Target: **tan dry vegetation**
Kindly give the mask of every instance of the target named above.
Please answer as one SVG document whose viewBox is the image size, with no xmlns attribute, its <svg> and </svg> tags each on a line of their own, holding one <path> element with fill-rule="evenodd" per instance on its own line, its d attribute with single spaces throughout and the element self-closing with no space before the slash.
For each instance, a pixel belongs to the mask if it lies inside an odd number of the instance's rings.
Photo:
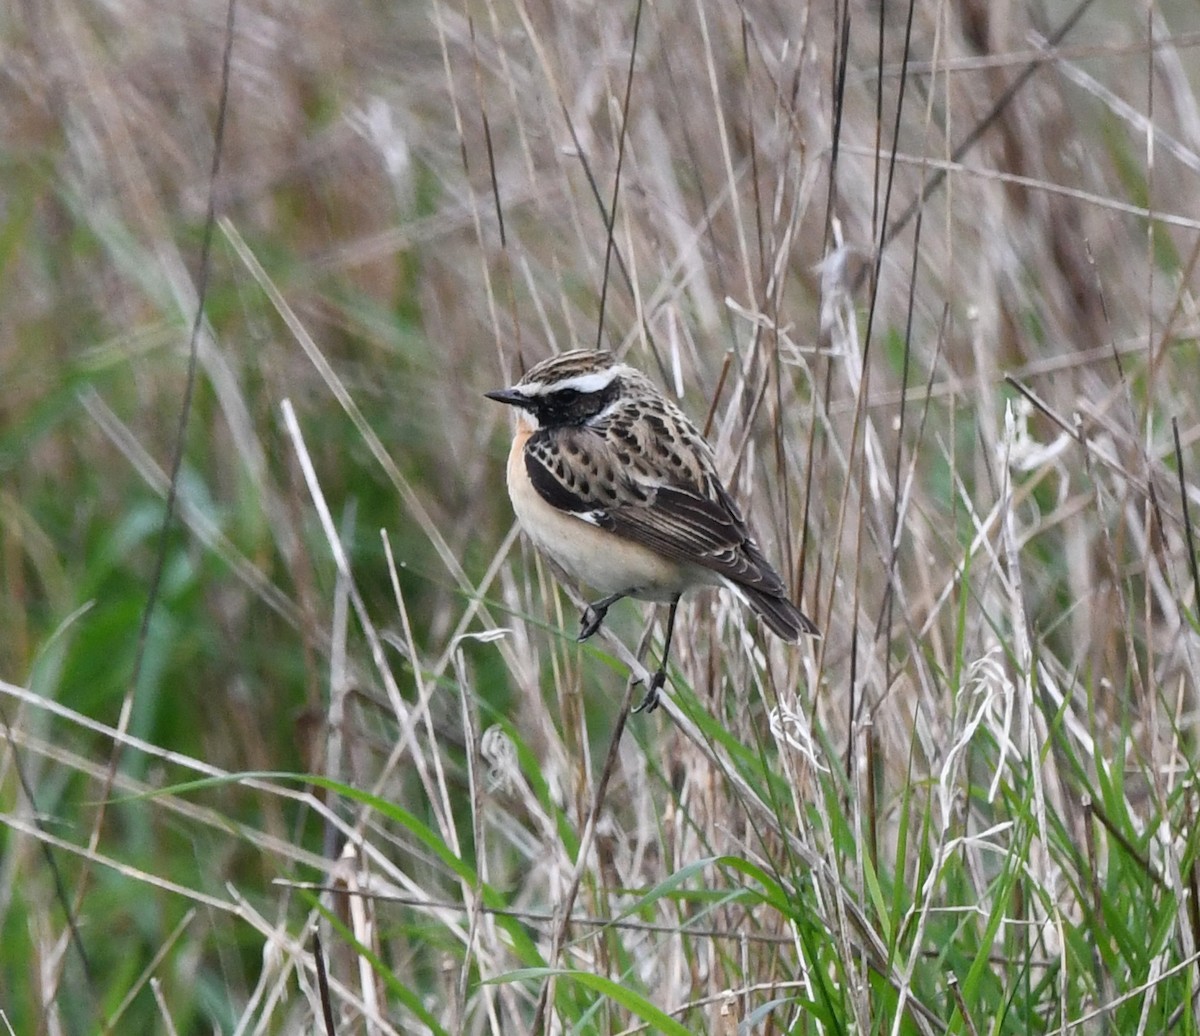
<svg viewBox="0 0 1200 1036">
<path fill-rule="evenodd" d="M 725 1032 L 756 1009 L 755 1031 L 966 1031 L 1006 1012 L 1026 1030 L 1178 1022 L 1193 986 L 1195 606 L 1171 421 L 1177 419 L 1190 508 L 1195 509 L 1200 115 L 1191 13 L 1166 4 L 1081 9 L 1045 5 L 917 2 L 906 55 L 906 5 L 875 5 L 667 2 L 635 4 L 238 4 L 213 253 L 175 528 L 135 695 L 130 688 L 194 320 L 227 9 L 196 3 L 27 4 L 8 12 L 3 36 L 0 359 L 0 625 L 5 727 L 0 925 L 19 950 L 0 971 L 0 1006 L 21 1032 L 148 1028 L 308 1031 L 322 1012 L 309 933 L 321 910 L 338 1032 L 666 1031 L 650 1004 L 693 1031 Z M 516 536 L 501 483 L 507 415 L 480 397 L 552 350 L 595 343 L 603 293 L 603 343 L 649 371 L 709 430 L 724 472 L 824 638 L 794 649 L 766 638 L 726 595 L 696 595 L 681 609 L 671 699 L 659 716 L 633 718 L 607 758 L 635 651 L 661 646 L 648 608 L 620 605 L 597 648 L 574 646 L 578 602 Z M 636 1001 L 572 978 L 493 979 L 539 963 L 611 979 Z M 181 782 L 249 771 L 294 771 L 326 782 L 257 777 L 190 791 Z M 401 896 L 403 903 L 286 888 L 277 878 Z M 839 96 L 836 41 L 848 16 L 847 70 Z M 353 584 L 335 561 L 330 524 L 346 544 Z M 620 168 L 610 266 L 604 223 Z M 633 911 L 624 927 L 587 924 Z"/>
</svg>

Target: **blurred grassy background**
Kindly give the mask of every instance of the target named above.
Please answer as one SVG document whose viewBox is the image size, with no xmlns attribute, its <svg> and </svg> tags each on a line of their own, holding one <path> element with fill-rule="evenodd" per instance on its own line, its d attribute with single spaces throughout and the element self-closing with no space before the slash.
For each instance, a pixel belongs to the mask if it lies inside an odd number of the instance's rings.
<svg viewBox="0 0 1200 1036">
<path fill-rule="evenodd" d="M 0 723 L 0 1011 L 12 1032 L 320 1032 L 323 1000 L 341 1032 L 676 1031 L 828 1032 L 1193 1031 L 1200 926 L 1195 825 L 1196 591 L 1187 512 L 1200 506 L 1196 273 L 1200 219 L 1200 22 L 1193 4 L 822 4 L 238 3 L 214 239 L 178 493 L 135 686 L 139 630 L 151 591 L 197 303 L 228 8 L 216 3 L 14 4 L 3 15 L 0 123 Z M 552 350 L 596 343 L 607 268 L 601 342 L 653 374 L 710 433 L 732 487 L 825 638 L 793 650 L 763 637 L 728 598 L 700 594 L 682 610 L 671 705 L 626 727 L 604 795 L 601 778 L 638 634 L 660 649 L 650 608 L 622 604 L 603 643 L 575 647 L 576 606 L 514 533 L 502 477 L 509 416 L 480 397 Z M 318 993 L 311 932 L 319 917 L 333 987 Z M 340 571 L 313 496 L 326 500 L 353 579 Z M 606 221 L 619 165 L 612 266 L 606 267 Z M 282 417 L 290 399 L 316 480 Z"/>
</svg>

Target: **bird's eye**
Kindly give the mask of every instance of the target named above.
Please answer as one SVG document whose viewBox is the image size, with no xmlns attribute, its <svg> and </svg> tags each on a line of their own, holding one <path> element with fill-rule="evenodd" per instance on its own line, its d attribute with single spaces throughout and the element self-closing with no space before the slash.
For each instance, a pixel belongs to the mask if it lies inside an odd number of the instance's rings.
<svg viewBox="0 0 1200 1036">
<path fill-rule="evenodd" d="M 573 402 L 578 398 L 580 394 L 578 390 L 573 388 L 564 388 L 559 390 L 555 393 L 556 399 L 561 403 L 569 403 Z"/>
</svg>

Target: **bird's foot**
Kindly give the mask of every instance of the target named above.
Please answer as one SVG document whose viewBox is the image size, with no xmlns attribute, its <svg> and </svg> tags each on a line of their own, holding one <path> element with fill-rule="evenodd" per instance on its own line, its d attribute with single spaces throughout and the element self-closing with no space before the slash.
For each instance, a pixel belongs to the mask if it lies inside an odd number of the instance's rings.
<svg viewBox="0 0 1200 1036">
<path fill-rule="evenodd" d="M 665 666 L 653 674 L 648 690 L 641 703 L 632 710 L 634 714 L 645 712 L 651 714 L 659 705 L 661 688 L 665 685 L 666 677 Z"/>
<path fill-rule="evenodd" d="M 608 605 L 602 601 L 586 606 L 581 616 L 580 631 L 577 638 L 580 643 L 592 637 L 600 628 L 608 611 Z"/>
</svg>

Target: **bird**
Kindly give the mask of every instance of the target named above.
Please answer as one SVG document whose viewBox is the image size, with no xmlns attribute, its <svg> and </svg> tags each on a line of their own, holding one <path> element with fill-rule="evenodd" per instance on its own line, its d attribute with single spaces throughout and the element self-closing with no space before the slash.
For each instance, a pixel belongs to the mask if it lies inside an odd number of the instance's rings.
<svg viewBox="0 0 1200 1036">
<path fill-rule="evenodd" d="M 506 469 L 508 491 L 518 522 L 534 546 L 572 579 L 603 595 L 583 611 L 578 639 L 583 642 L 600 630 L 609 607 L 627 597 L 670 605 L 661 662 L 637 711 L 653 712 L 665 683 L 677 608 L 683 592 L 709 585 L 730 587 L 780 638 L 795 643 L 803 635 L 820 636 L 817 626 L 789 599 L 783 580 L 762 553 L 738 507 L 719 476 L 714 452 L 692 422 L 645 374 L 605 350 L 566 350 L 536 364 L 510 387 L 484 393 L 487 398 L 517 409 L 518 417 Z"/>
</svg>

